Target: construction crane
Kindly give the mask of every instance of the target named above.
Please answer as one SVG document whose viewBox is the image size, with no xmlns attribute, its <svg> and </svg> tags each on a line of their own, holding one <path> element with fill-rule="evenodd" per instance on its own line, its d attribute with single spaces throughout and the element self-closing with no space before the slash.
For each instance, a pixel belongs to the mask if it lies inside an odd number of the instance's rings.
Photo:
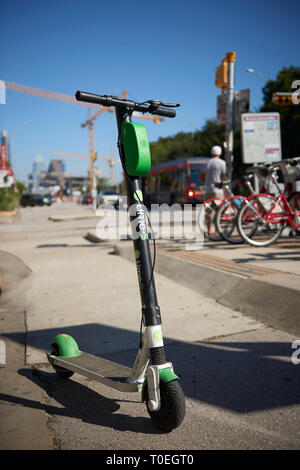
<svg viewBox="0 0 300 470">
<path fill-rule="evenodd" d="M 89 180 L 90 192 L 93 193 L 94 181 L 94 164 L 97 158 L 96 151 L 94 145 L 94 120 L 96 119 L 107 110 L 108 111 L 114 113 L 114 110 L 111 108 L 107 108 L 99 110 L 95 115 L 92 115 L 92 110 L 90 107 L 89 112 L 89 119 L 81 125 L 82 129 L 88 126 L 89 132 L 89 147 L 90 159 Z M 113 166 L 114 162 L 110 158 L 111 180 L 113 182 Z M 128 95 L 128 90 L 123 90 L 122 94 L 118 97 L 126 99 Z M 99 157 L 99 159 L 105 159 L 105 157 Z"/>
<path fill-rule="evenodd" d="M 16 83 L 4 80 L 0 80 L 0 86 L 2 89 L 5 85 L 5 89 L 46 98 L 53 100 L 60 101 L 81 106 L 87 107 L 91 109 L 103 110 L 107 110 L 111 108 L 105 108 L 100 105 L 88 103 L 77 101 L 75 97 L 57 92 L 49 91 Z"/>
</svg>

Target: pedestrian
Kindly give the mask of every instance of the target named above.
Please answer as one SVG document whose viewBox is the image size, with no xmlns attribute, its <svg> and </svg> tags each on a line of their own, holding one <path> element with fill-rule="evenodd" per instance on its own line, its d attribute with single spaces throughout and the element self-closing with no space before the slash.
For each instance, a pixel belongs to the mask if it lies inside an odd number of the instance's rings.
<svg viewBox="0 0 300 470">
<path fill-rule="evenodd" d="M 205 190 L 204 201 L 216 197 L 223 198 L 223 192 L 222 188 L 216 186 L 227 178 L 226 171 L 226 165 L 225 161 L 220 158 L 222 154 L 222 148 L 216 145 L 211 148 L 211 158 L 208 162 L 205 168 L 205 171 L 200 173 L 200 182 L 205 183 Z M 206 230 L 208 235 L 212 236 L 216 235 L 216 230 L 212 221 L 214 216 L 213 212 L 217 209 L 217 204 L 214 211 L 212 208 L 208 208 L 208 210 L 205 210 L 205 220 Z"/>
<path fill-rule="evenodd" d="M 205 183 L 205 200 L 215 197 L 222 197 L 223 193 L 222 189 L 216 186 L 216 185 L 227 179 L 226 172 L 226 164 L 224 160 L 221 160 L 222 151 L 221 147 L 216 145 L 211 148 L 211 158 L 208 162 L 206 166 L 205 171 L 200 174 L 200 181 Z"/>
</svg>

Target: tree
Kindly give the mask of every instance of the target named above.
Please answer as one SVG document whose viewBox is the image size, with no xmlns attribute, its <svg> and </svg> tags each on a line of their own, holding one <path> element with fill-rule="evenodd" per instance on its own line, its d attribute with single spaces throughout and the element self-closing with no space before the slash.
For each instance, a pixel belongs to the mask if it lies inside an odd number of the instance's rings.
<svg viewBox="0 0 300 470">
<path fill-rule="evenodd" d="M 284 67 L 279 71 L 275 80 L 269 80 L 262 90 L 263 94 L 263 106 L 260 108 L 260 112 L 279 112 L 280 114 L 281 135 L 282 143 L 282 152 L 283 158 L 290 158 L 300 155 L 300 135 L 299 131 L 300 127 L 300 105 L 283 106 L 274 104 L 272 100 L 273 93 L 278 92 L 293 92 L 292 83 L 296 80 L 300 80 L 300 67 L 289 66 L 291 67 Z"/>
<path fill-rule="evenodd" d="M 223 145 L 225 132 L 224 126 L 220 126 L 213 120 L 208 120 L 202 129 L 193 133 L 189 132 L 187 133 L 181 132 L 172 137 L 160 138 L 155 142 L 151 142 L 150 145 L 152 160 L 153 164 L 161 163 L 166 161 L 195 156 L 208 156 L 210 153 L 210 148 L 214 145 Z"/>
</svg>

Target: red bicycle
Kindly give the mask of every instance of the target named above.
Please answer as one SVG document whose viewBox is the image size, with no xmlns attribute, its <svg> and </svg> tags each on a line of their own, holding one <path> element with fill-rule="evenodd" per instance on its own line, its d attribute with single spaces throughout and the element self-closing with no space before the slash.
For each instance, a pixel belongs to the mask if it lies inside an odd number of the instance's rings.
<svg viewBox="0 0 300 470">
<path fill-rule="evenodd" d="M 225 196 L 223 197 L 216 197 L 208 199 L 204 202 L 199 214 L 198 224 L 205 237 L 212 241 L 219 241 L 223 240 L 233 244 L 237 244 L 244 243 L 244 241 L 239 235 L 236 229 L 236 225 L 238 212 L 246 197 L 239 195 L 234 195 L 230 188 L 230 181 L 224 181 L 215 185 L 218 187 L 223 189 Z M 249 193 L 254 195 L 254 190 L 250 180 L 254 175 L 250 174 L 242 177 L 239 183 L 247 187 Z M 200 219 L 202 215 L 203 217 L 202 228 Z M 252 171 L 247 173 L 253 173 Z"/>
<path fill-rule="evenodd" d="M 244 241 L 253 246 L 267 246 L 275 242 L 280 236 L 284 228 L 289 225 L 293 230 L 300 230 L 300 193 L 296 191 L 290 191 L 287 184 L 284 192 L 280 190 L 277 180 L 277 172 L 281 169 L 282 173 L 289 168 L 289 174 L 294 173 L 294 180 L 300 178 L 300 172 L 298 166 L 300 162 L 300 157 L 286 160 L 275 163 L 265 168 L 271 177 L 272 181 L 280 194 L 276 197 L 261 193 L 252 195 L 245 200 L 238 214 L 237 223 L 237 227 L 240 235 Z"/>
</svg>

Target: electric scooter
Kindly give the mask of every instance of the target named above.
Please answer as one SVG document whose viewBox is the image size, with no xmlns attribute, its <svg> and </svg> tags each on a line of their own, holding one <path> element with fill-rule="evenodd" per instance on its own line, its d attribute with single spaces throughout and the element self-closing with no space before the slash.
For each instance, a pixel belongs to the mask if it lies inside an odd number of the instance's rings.
<svg viewBox="0 0 300 470">
<path fill-rule="evenodd" d="M 156 427 L 166 432 L 170 432 L 181 424 L 185 415 L 185 398 L 181 387 L 178 381 L 179 377 L 175 374 L 172 363 L 166 361 L 161 324 L 161 313 L 158 305 L 150 250 L 148 230 L 147 211 L 143 203 L 143 196 L 141 182 L 141 178 L 146 176 L 151 167 L 151 158 L 149 144 L 145 125 L 132 122 L 132 115 L 135 111 L 173 118 L 176 114 L 176 110 L 172 109 L 180 104 L 165 104 L 158 100 L 148 100 L 141 103 L 106 95 L 102 96 L 81 91 L 77 91 L 76 96 L 77 100 L 115 108 L 118 133 L 118 149 L 125 176 L 132 232 L 136 231 L 133 240 L 142 309 L 142 323 L 144 327 L 144 333 L 141 328 L 140 342 L 135 362 L 132 368 L 80 351 L 76 341 L 70 335 L 58 334 L 51 343 L 51 352 L 46 355 L 59 377 L 69 378 L 75 372 L 123 392 L 136 392 L 141 391 L 142 401 L 146 402 L 148 412 Z"/>
</svg>

